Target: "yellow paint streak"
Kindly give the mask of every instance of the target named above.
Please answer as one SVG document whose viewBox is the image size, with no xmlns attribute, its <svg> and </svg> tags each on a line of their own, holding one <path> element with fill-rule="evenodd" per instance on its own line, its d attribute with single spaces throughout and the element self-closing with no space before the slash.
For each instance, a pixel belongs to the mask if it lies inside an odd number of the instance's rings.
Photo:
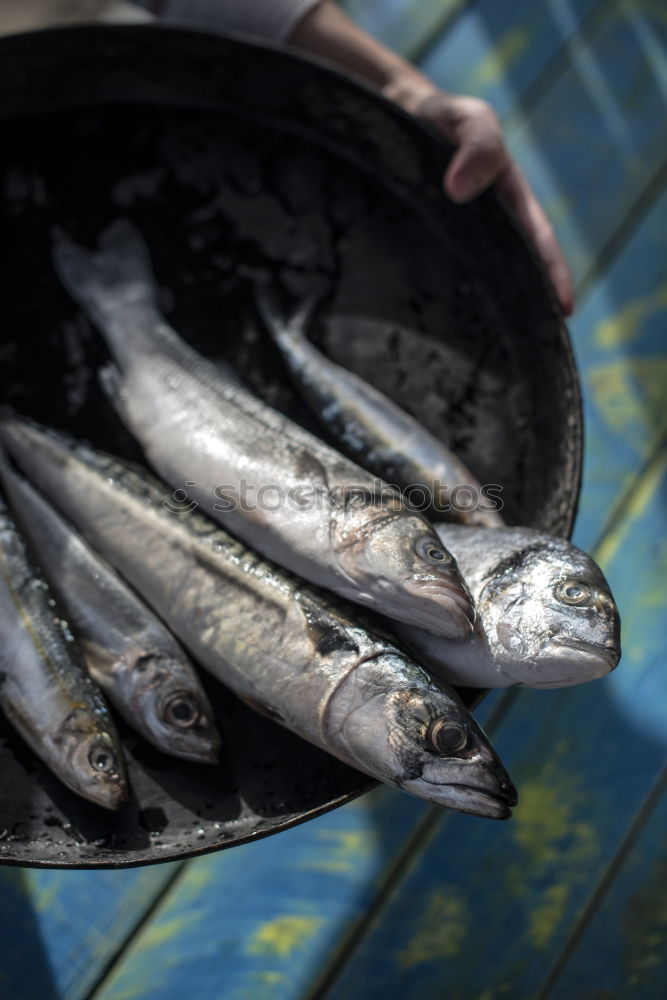
<svg viewBox="0 0 667 1000">
<path fill-rule="evenodd" d="M 537 948 L 544 948 L 548 946 L 553 934 L 565 915 L 570 897 L 570 889 L 568 885 L 556 883 L 546 888 L 540 902 L 531 913 L 529 931 L 532 944 Z"/>
<path fill-rule="evenodd" d="M 270 985 L 274 985 L 284 980 L 284 974 L 277 971 L 266 970 L 259 973 L 258 977 L 261 982 Z"/>
<path fill-rule="evenodd" d="M 59 879 L 55 879 L 45 886 L 40 886 L 34 882 L 31 888 L 31 903 L 37 913 L 43 914 L 52 911 L 60 895 L 62 885 Z"/>
<path fill-rule="evenodd" d="M 323 922 L 323 918 L 312 916 L 298 916 L 286 915 L 277 918 L 259 927 L 250 940 L 247 949 L 250 954 L 275 955 L 284 958 L 306 943 L 317 931 Z"/>
<path fill-rule="evenodd" d="M 454 887 L 444 887 L 433 891 L 427 901 L 423 912 L 415 930 L 403 949 L 397 955 L 398 964 L 401 969 L 410 969 L 422 963 L 456 956 L 459 952 L 469 927 L 470 919 L 466 902 L 462 894 Z"/>
<path fill-rule="evenodd" d="M 541 883 L 545 887 L 531 897 L 531 906 L 527 916 L 527 933 L 532 946 L 537 949 L 546 949 L 566 917 L 573 887 L 587 877 L 596 852 L 597 836 L 593 824 L 578 819 L 586 794 L 580 778 L 560 763 L 568 751 L 567 742 L 561 741 L 554 748 L 550 759 L 535 779 L 524 784 L 521 791 L 521 801 L 514 814 L 513 836 L 521 851 L 520 859 L 508 874 L 513 893 L 521 894 L 528 878 L 531 884 Z"/>
<path fill-rule="evenodd" d="M 663 355 L 639 359 L 623 359 L 590 368 L 587 377 L 594 400 L 603 419 L 612 431 L 623 437 L 643 455 L 665 426 L 665 387 L 667 383 L 667 359 Z"/>
<path fill-rule="evenodd" d="M 518 27 L 504 34 L 492 51 L 476 64 L 468 75 L 466 86 L 474 92 L 479 92 L 492 85 L 500 82 L 527 49 L 531 40 L 531 33 L 524 27 Z"/>
<path fill-rule="evenodd" d="M 149 950 L 153 948 L 162 946 L 176 937 L 190 924 L 198 919 L 196 913 L 175 917 L 169 920 L 152 922 L 146 930 L 142 931 L 133 944 L 133 949 L 135 953 Z"/>
<path fill-rule="evenodd" d="M 641 335 L 644 321 L 655 313 L 667 307 L 667 282 L 659 287 L 649 295 L 635 299 L 627 304 L 619 312 L 598 324 L 593 337 L 600 347 L 610 349 L 636 340 Z"/>
<path fill-rule="evenodd" d="M 371 830 L 329 830 L 325 829 L 318 831 L 318 839 L 330 843 L 330 852 L 320 857 L 306 858 L 298 866 L 303 869 L 340 874 L 351 873 L 358 867 L 359 863 L 374 855 L 376 843 L 376 836 Z"/>
<path fill-rule="evenodd" d="M 623 517 L 617 527 L 608 533 L 597 548 L 595 553 L 595 558 L 603 568 L 608 567 L 631 528 L 634 522 L 640 518 L 652 500 L 660 486 L 667 470 L 667 447 L 660 453 L 634 485 Z"/>
</svg>

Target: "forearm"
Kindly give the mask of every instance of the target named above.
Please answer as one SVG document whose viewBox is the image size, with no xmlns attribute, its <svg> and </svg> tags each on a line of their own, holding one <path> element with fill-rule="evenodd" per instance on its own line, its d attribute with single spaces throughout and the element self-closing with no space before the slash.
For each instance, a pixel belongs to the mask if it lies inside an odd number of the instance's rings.
<svg viewBox="0 0 667 1000">
<path fill-rule="evenodd" d="M 412 65 L 387 48 L 356 25 L 333 0 L 323 0 L 301 19 L 287 40 L 290 45 L 324 57 L 371 83 L 387 97 L 395 101 L 409 111 L 414 111 L 425 99 L 438 91 L 435 85 Z"/>
</svg>

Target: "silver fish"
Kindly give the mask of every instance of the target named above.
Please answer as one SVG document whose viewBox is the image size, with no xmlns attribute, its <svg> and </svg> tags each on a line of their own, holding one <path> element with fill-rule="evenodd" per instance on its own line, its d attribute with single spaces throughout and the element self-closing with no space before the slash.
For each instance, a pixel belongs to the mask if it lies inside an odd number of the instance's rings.
<svg viewBox="0 0 667 1000">
<path fill-rule="evenodd" d="M 517 795 L 495 752 L 455 692 L 432 678 L 385 637 L 362 626 L 343 604 L 262 559 L 195 510 L 171 511 L 168 493 L 148 475 L 86 446 L 69 444 L 23 423 L 4 421 L 0 433 L 14 460 L 41 490 L 116 567 L 175 632 L 197 661 L 240 696 L 297 734 L 363 772 L 427 800 L 462 811 L 506 819 Z"/>
<path fill-rule="evenodd" d="M 160 750 L 171 755 L 198 762 L 217 762 L 220 740 L 209 702 L 190 660 L 171 634 L 149 609 L 128 587 L 115 571 L 94 552 L 74 530 L 34 489 L 26 480 L 5 462 L 0 461 L 0 476 L 5 494 L 26 536 L 39 554 L 40 564 L 60 601 L 81 648 L 89 673 L 129 724 Z"/>
<path fill-rule="evenodd" d="M 314 346 L 306 334 L 315 303 L 313 298 L 308 299 L 287 319 L 282 319 L 275 292 L 271 286 L 257 286 L 256 302 L 263 321 L 274 342 L 280 350 L 292 378 L 304 399 L 347 454 L 371 472 L 401 489 L 417 508 L 431 515 L 443 516 L 443 506 L 450 506 L 449 517 L 465 524 L 494 528 L 503 526 L 503 519 L 468 468 L 440 441 L 416 420 L 381 392 L 352 372 L 331 361 Z M 482 499 L 474 509 L 467 510 L 450 503 L 454 487 L 467 487 L 466 496 Z"/>
<path fill-rule="evenodd" d="M 105 384 L 122 419 L 140 441 L 152 466 L 161 476 L 262 554 L 319 586 L 440 635 L 462 639 L 472 634 L 473 608 L 455 564 L 423 516 L 406 508 L 396 492 L 247 391 L 228 368 L 210 363 L 194 351 L 160 317 L 155 298 L 156 289 L 144 243 L 129 222 L 120 221 L 106 230 L 100 241 L 101 249 L 96 255 L 60 237 L 54 249 L 55 265 L 65 286 L 103 333 L 117 367 L 106 368 Z"/>
<path fill-rule="evenodd" d="M 547 688 L 569 686 L 602 677 L 615 668 L 621 656 L 619 615 L 606 578 L 592 558 L 569 542 L 528 528 L 504 528 L 493 531 L 452 525 L 436 525 L 440 538 L 455 554 L 477 604 L 477 617 L 473 639 L 464 643 L 435 638 L 425 631 L 396 623 L 389 625 L 418 657 L 438 677 L 452 684 L 475 687 L 521 686 Z"/>
<path fill-rule="evenodd" d="M 87 675 L 78 650 L 64 621 L 60 618 L 49 588 L 31 558 L 13 520 L 0 500 L 0 626 L 2 637 L 0 648 L 0 705 L 8 719 L 35 753 L 66 786 L 88 800 L 110 809 L 117 809 L 128 794 L 123 756 L 108 709 L 100 693 Z"/>
</svg>

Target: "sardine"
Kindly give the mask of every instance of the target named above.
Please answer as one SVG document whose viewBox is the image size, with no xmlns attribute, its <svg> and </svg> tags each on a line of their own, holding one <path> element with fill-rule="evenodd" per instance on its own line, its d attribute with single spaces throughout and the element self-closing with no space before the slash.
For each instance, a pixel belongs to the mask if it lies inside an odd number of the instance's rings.
<svg viewBox="0 0 667 1000">
<path fill-rule="evenodd" d="M 211 707 L 192 663 L 171 634 L 149 609 L 128 587 L 113 569 L 96 554 L 74 530 L 8 463 L 0 461 L 0 476 L 5 494 L 25 535 L 39 554 L 40 565 L 57 595 L 82 651 L 89 673 L 130 726 L 166 754 L 200 762 L 217 761 L 220 742 Z"/>
<path fill-rule="evenodd" d="M 168 492 L 146 473 L 83 445 L 73 445 L 22 422 L 6 421 L 0 427 L 2 438 L 19 468 L 144 597 L 200 663 L 247 702 L 307 740 L 367 774 L 442 806 L 496 818 L 506 818 L 517 794 L 494 750 L 455 692 L 436 681 L 384 636 L 361 625 L 351 608 L 262 559 L 199 512 L 187 507 L 174 513 Z"/>
<path fill-rule="evenodd" d="M 209 362 L 187 345 L 159 314 L 147 250 L 140 236 L 128 222 L 120 221 L 104 232 L 97 255 L 59 236 L 54 249 L 54 261 L 63 284 L 101 331 L 116 364 L 105 368 L 104 384 L 124 422 L 141 443 L 152 467 L 170 484 L 239 537 L 271 559 L 317 585 L 438 634 L 461 640 L 471 634 L 475 611 L 451 555 L 443 549 L 425 516 L 408 509 L 395 491 L 247 391 L 230 368 Z"/>
<path fill-rule="evenodd" d="M 291 376 L 302 397 L 343 450 L 366 469 L 400 489 L 417 509 L 442 519 L 446 507 L 448 519 L 465 524 L 496 528 L 505 523 L 496 508 L 497 501 L 489 496 L 467 467 L 440 441 L 417 421 L 378 390 L 355 374 L 330 360 L 312 344 L 306 333 L 315 304 L 314 298 L 307 299 L 288 319 L 283 319 L 273 286 L 260 286 L 256 289 L 256 302 L 263 322 L 282 355 Z M 456 502 L 456 496 L 462 493 L 474 506 L 470 509 Z"/>
<path fill-rule="evenodd" d="M 621 656 L 619 615 L 607 581 L 593 559 L 566 540 L 526 528 L 483 529 L 442 524 L 435 527 L 444 544 L 454 552 L 477 604 L 477 617 L 474 638 L 464 643 L 435 638 L 425 631 L 393 622 L 391 628 L 435 675 L 451 684 L 475 687 L 519 686 L 553 688 L 574 685 L 604 676 L 616 667 Z"/>
<path fill-rule="evenodd" d="M 88 800 L 110 809 L 117 809 L 127 794 L 124 759 L 106 703 L 86 672 L 81 656 L 45 582 L 4 503 L 0 499 L 0 626 L 2 637 L 0 648 L 0 706 L 11 723 L 35 753 L 66 786 Z"/>
</svg>

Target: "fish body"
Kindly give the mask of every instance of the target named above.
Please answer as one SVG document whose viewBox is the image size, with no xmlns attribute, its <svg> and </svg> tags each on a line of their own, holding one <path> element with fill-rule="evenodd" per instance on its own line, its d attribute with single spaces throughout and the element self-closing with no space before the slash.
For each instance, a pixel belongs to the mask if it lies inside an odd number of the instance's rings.
<svg viewBox="0 0 667 1000">
<path fill-rule="evenodd" d="M 440 524 L 435 527 L 441 539 L 454 553 L 476 602 L 477 612 L 474 637 L 466 643 L 438 639 L 423 631 L 397 623 L 386 623 L 435 675 L 452 684 L 473 687 L 521 686 L 547 688 L 569 686 L 602 677 L 615 668 L 621 656 L 619 614 L 606 579 L 593 559 L 568 541 L 528 528 L 503 528 L 490 532 L 486 529 Z"/>
<path fill-rule="evenodd" d="M 102 332 L 116 365 L 106 369 L 105 384 L 123 421 L 141 443 L 149 461 L 160 476 L 239 537 L 268 557 L 310 582 L 438 634 L 462 639 L 472 634 L 473 608 L 452 556 L 444 550 L 424 516 L 408 508 L 395 491 L 247 391 L 230 369 L 207 361 L 185 343 L 161 318 L 155 300 L 155 285 L 144 243 L 128 222 L 118 222 L 103 234 L 97 255 L 62 239 L 55 245 L 54 260 L 62 282 Z"/>
<path fill-rule="evenodd" d="M 366 628 L 342 601 L 313 588 L 260 557 L 201 514 L 188 508 L 173 512 L 166 490 L 145 473 L 83 445 L 72 445 L 19 421 L 3 422 L 0 434 L 17 465 L 101 553 L 106 556 L 173 630 L 199 663 L 244 699 L 297 734 L 363 772 L 423 798 L 458 810 L 505 819 L 517 795 L 499 759 L 456 693 L 433 679 L 384 635 Z"/>
<path fill-rule="evenodd" d="M 130 725 L 163 752 L 197 762 L 213 762 L 217 760 L 220 741 L 209 702 L 190 660 L 169 631 L 116 573 L 38 493 L 29 482 L 6 463 L 0 463 L 0 475 L 4 491 L 26 536 L 39 554 L 40 564 L 58 597 L 79 644 L 90 675 Z"/>
<path fill-rule="evenodd" d="M 34 752 L 66 786 L 89 801 L 115 810 L 128 795 L 123 756 L 108 709 L 100 693 L 87 675 L 81 657 L 40 571 L 35 565 L 6 507 L 0 500 L 0 627 L 2 638 L 0 646 L 0 706 L 10 722 Z"/>
<path fill-rule="evenodd" d="M 417 509 L 443 518 L 443 507 L 449 508 L 449 518 L 465 524 L 496 528 L 503 525 L 503 519 L 468 468 L 447 447 L 410 415 L 381 392 L 355 374 L 332 361 L 316 348 L 308 338 L 307 329 L 313 301 L 307 301 L 287 320 L 281 318 L 272 289 L 260 285 L 256 294 L 257 304 L 264 323 L 274 342 L 280 350 L 291 376 L 303 398 L 343 450 L 366 469 L 399 488 Z M 462 495 L 474 505 L 471 510 L 456 502 L 457 495 Z"/>
</svg>

